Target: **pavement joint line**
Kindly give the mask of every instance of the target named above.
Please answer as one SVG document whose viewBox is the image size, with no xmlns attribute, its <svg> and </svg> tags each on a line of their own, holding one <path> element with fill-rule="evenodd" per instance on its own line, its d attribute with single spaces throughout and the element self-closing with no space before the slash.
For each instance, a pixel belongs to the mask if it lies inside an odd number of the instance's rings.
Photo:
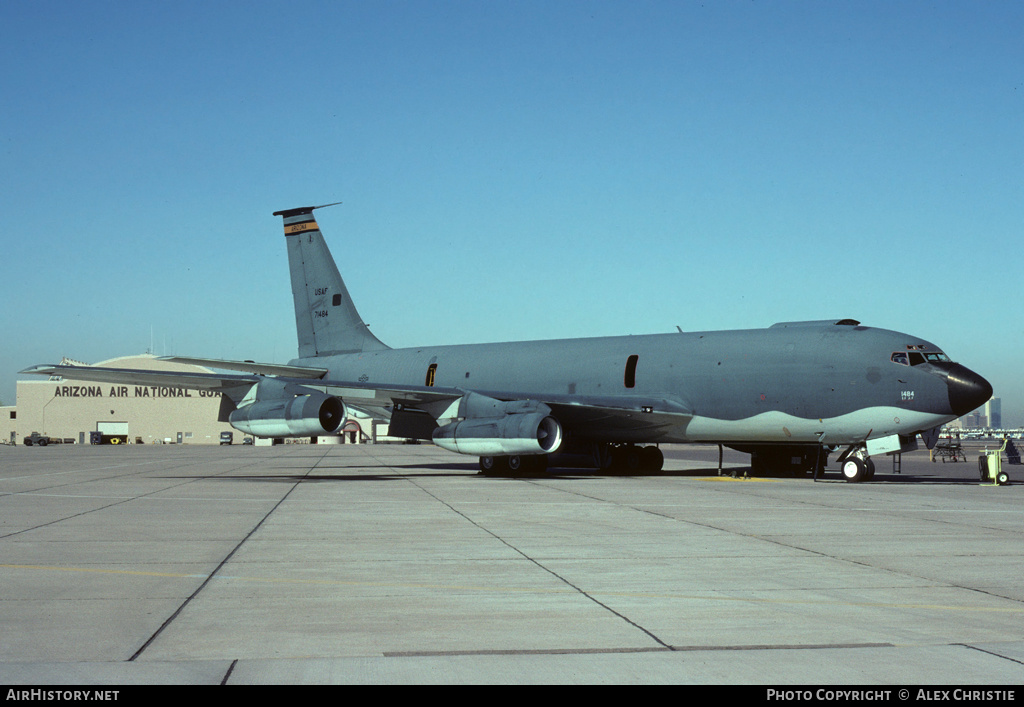
<svg viewBox="0 0 1024 707">
<path fill-rule="evenodd" d="M 82 473 L 103 471 L 127 467 L 136 467 L 140 465 L 157 464 L 163 463 L 164 460 L 155 460 L 153 461 L 141 461 L 128 464 L 123 464 L 92 468 L 67 470 L 56 472 L 49 472 L 42 474 L 33 474 L 11 477 L 0 477 L 0 482 L 26 479 L 27 478 L 35 479 L 43 477 L 65 475 L 77 473 Z"/>
<path fill-rule="evenodd" d="M 927 580 L 927 577 L 921 577 L 911 573 L 885 569 L 851 557 L 841 557 L 792 543 L 782 541 L 783 536 L 741 532 L 707 522 L 699 522 L 693 519 L 679 518 L 664 512 L 655 510 L 656 506 L 649 506 L 641 504 L 619 504 L 618 502 L 581 492 L 534 482 L 539 486 L 558 489 L 570 494 L 585 497 L 594 500 L 628 508 L 672 521 L 679 522 L 773 544 L 828 559 L 878 571 L 887 571 L 899 576 L 905 576 Z M 949 588 L 975 592 L 984 596 L 993 597 L 1000 600 L 1020 603 L 1020 600 L 1000 595 L 975 587 L 964 587 L 950 582 Z M 936 523 L 947 523 L 937 519 Z M 1015 531 L 1002 531 L 1015 534 Z"/>
<path fill-rule="evenodd" d="M 238 663 L 238 659 L 234 659 L 230 664 L 227 670 L 222 678 L 220 682 L 221 685 L 227 685 L 230 678 L 234 670 Z"/>
<path fill-rule="evenodd" d="M 422 657 L 493 656 L 528 655 L 586 655 L 664 652 L 737 651 L 810 650 L 888 648 L 895 648 L 894 643 L 877 643 L 800 644 L 713 645 L 691 645 L 679 646 L 594 648 L 564 649 L 512 649 L 449 651 L 405 651 L 385 652 L 383 656 L 389 658 Z"/>
<path fill-rule="evenodd" d="M 490 587 L 475 585 L 350 581 L 344 580 L 277 578 L 270 578 L 198 573 L 181 573 L 30 565 L 0 564 L 0 569 L 18 569 L 106 574 L 181 579 L 201 579 L 207 582 L 215 578 L 219 580 L 271 584 L 288 584 L 318 586 L 340 586 L 414 589 L 441 591 L 468 591 L 488 593 L 575 595 L 582 593 L 571 584 L 566 588 Z M 681 594 L 650 592 L 597 591 L 591 590 L 587 595 L 624 598 L 659 599 L 762 604 L 842 606 L 868 608 L 932 610 L 971 613 L 997 613 L 1024 614 L 1024 607 L 949 606 L 940 604 L 881 602 L 855 602 L 845 601 Z M 817 588 L 786 590 L 816 592 Z M 1012 600 L 994 597 L 1004 601 Z"/>
<path fill-rule="evenodd" d="M 429 496 L 469 523 L 488 534 L 507 547 L 569 587 L 579 596 L 583 597 L 640 631 L 659 645 L 668 647 L 666 643 L 651 631 L 631 619 L 622 613 L 602 602 L 582 588 L 576 585 L 518 547 L 492 530 L 471 517 L 412 478 L 395 470 L 373 454 L 368 454 L 377 462 L 397 473 Z"/>
<path fill-rule="evenodd" d="M 1024 665 L 1024 661 L 989 650 L 986 650 L 977 646 L 963 643 L 954 644 L 973 650 L 1000 658 L 1016 663 Z"/>
<path fill-rule="evenodd" d="M 301 483 L 301 478 L 295 482 L 255 525 L 220 562 L 216 568 L 206 578 L 158 628 L 127 661 L 134 662 L 164 631 L 182 612 L 191 602 L 213 579 L 219 570 L 227 564 L 236 553 L 262 526 L 265 521 L 282 505 Z M 329 448 L 319 459 L 308 468 L 303 478 L 311 473 L 328 456 Z"/>
<path fill-rule="evenodd" d="M 60 518 L 54 519 L 45 523 L 0 535 L 0 540 L 61 523 L 67 520 L 106 510 L 110 508 L 137 500 L 146 500 L 148 497 L 163 493 L 169 490 L 190 484 L 208 477 L 188 478 L 179 483 L 132 497 L 105 497 L 113 502 Z M 94 483 L 116 479 L 120 479 L 126 476 L 137 476 L 143 472 L 137 472 L 132 474 L 118 475 L 111 477 L 91 478 L 82 482 L 58 484 L 47 488 L 58 488 L 78 485 L 78 483 Z M 252 461 L 221 472 L 218 476 L 253 465 Z M 186 460 L 173 467 L 175 469 L 189 466 L 194 464 Z M 21 491 L 16 493 L 0 493 L 0 498 L 15 495 L 27 495 Z M 30 493 L 40 493 L 43 489 L 38 489 Z"/>
<path fill-rule="evenodd" d="M 118 496 L 102 494 L 59 494 L 28 492 L 13 492 L 9 493 L 0 493 L 0 497 L 9 496 L 28 496 L 50 498 L 67 498 L 90 499 L 155 501 L 214 502 L 222 503 L 229 502 L 267 502 L 269 498 L 233 498 L 173 496 L 169 497 L 157 496 Z M 154 493 L 161 493 L 160 490 Z"/>
<path fill-rule="evenodd" d="M 968 668 L 976 680 L 1002 684 L 1016 680 L 1024 663 L 1019 572 L 1021 526 L 1017 507 L 1024 485 L 990 492 L 969 485 L 912 485 L 897 477 L 869 486 L 836 485 L 811 491 L 807 479 L 741 486 L 686 475 L 612 479 L 482 480 L 458 463 L 397 466 L 404 479 L 375 462 L 343 468 L 335 462 L 364 450 L 336 446 L 312 474 L 326 483 L 300 485 L 184 611 L 133 664 L 125 661 L 291 486 L 324 450 L 284 447 L 302 467 L 272 463 L 231 474 L 250 481 L 275 473 L 276 487 L 224 481 L 167 490 L 162 496 L 266 496 L 265 504 L 223 503 L 228 519 L 215 519 L 209 502 L 181 515 L 187 504 L 132 503 L 0 542 L 0 561 L 28 569 L 0 568 L 0 613 L 10 619 L 11 658 L 4 676 L 58 681 L 69 672 L 162 681 L 185 676 L 195 682 L 254 683 L 273 675 L 301 681 L 496 679 L 522 667 L 563 680 L 721 681 L 721 674 L 751 684 L 769 673 L 784 682 L 800 682 L 810 671 L 835 684 L 912 681 L 928 684 Z M 133 477 L 125 469 L 40 478 L 41 493 L 139 493 L 169 482 L 148 465 Z M 419 485 L 665 640 L 663 647 L 596 605 L 452 513 L 409 481 Z M 0 499 L 18 513 L 0 521 L 0 534 L 106 501 L 25 496 Z M 708 521 L 734 537 L 659 522 L 658 515 L 678 521 Z M 455 618 L 441 638 L 430 633 L 434 609 Z M 209 458 L 252 456 L 274 450 L 216 450 Z M 332 616 L 366 616 L 357 624 L 320 622 L 327 608 Z M 767 540 L 818 553 L 810 558 L 764 544 Z M 537 618 L 536 624 L 507 621 L 505 608 Z M 204 470 L 199 460 L 169 477 L 182 478 Z M 868 573 L 817 559 L 856 560 Z M 725 632 L 709 632 L 698 618 L 710 616 Z M 357 485 L 336 483 L 365 474 L 377 481 Z M 142 528 L 152 518 L 145 532 L 120 532 L 122 520 Z M 584 491 L 590 500 L 551 492 L 558 489 Z M 841 646 L 869 641 L 890 642 L 891 647 Z M 387 527 L 393 514 L 406 514 L 398 530 Z M 27 490 L 36 485 L 19 481 L 0 490 Z M 146 623 L 129 623 L 137 611 L 146 611 Z M 219 463 L 204 469 L 215 474 L 233 465 Z M 340 553 L 351 539 L 357 552 Z"/>
</svg>

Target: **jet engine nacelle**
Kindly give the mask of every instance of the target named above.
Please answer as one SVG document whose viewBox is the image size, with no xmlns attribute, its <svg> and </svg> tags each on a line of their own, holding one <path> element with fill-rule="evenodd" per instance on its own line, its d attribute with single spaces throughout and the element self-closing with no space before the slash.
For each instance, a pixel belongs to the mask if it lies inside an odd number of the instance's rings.
<svg viewBox="0 0 1024 707">
<path fill-rule="evenodd" d="M 483 456 L 546 454 L 557 450 L 562 440 L 562 431 L 560 423 L 545 411 L 506 414 L 500 417 L 480 418 L 469 418 L 434 429 L 432 437 L 435 444 L 445 449 L 464 454 Z"/>
<path fill-rule="evenodd" d="M 341 399 L 321 393 L 315 393 L 287 398 L 260 400 L 232 412 L 228 419 L 231 425 L 242 432 L 262 437 L 293 437 L 316 436 L 338 432 L 346 418 L 346 407 Z"/>
</svg>

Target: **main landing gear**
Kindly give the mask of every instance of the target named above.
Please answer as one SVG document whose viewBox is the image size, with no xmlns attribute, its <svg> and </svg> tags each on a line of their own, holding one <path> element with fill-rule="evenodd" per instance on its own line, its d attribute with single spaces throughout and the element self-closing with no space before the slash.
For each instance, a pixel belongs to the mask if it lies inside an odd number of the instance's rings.
<svg viewBox="0 0 1024 707">
<path fill-rule="evenodd" d="M 548 455 L 513 455 L 509 456 L 482 456 L 478 459 L 481 474 L 495 476 L 530 476 L 541 475 L 546 472 L 548 464 Z"/>
<path fill-rule="evenodd" d="M 807 445 L 802 446 L 762 446 L 739 450 L 751 453 L 751 476 L 784 476 L 803 477 L 809 475 L 818 476 L 824 473 L 830 450 Z M 732 474 L 735 478 L 738 472 L 733 470 Z M 721 450 L 720 452 L 720 469 L 721 467 Z"/>
<path fill-rule="evenodd" d="M 581 466 L 597 467 L 599 471 L 612 474 L 629 474 L 659 472 L 664 466 L 664 455 L 656 445 L 642 447 L 631 444 L 614 445 L 610 444 L 593 445 L 584 455 L 576 454 L 576 463 L 570 463 L 569 466 Z M 523 477 L 543 475 L 547 470 L 549 462 L 549 455 L 512 455 L 508 456 L 479 456 L 479 467 L 483 475 Z M 560 457 L 554 461 L 568 462 L 570 457 L 563 455 L 554 455 Z"/>
<path fill-rule="evenodd" d="M 622 445 L 607 445 L 606 454 L 601 454 L 601 469 L 614 474 L 624 474 L 656 472 L 662 470 L 664 463 L 664 456 L 661 450 L 655 446 L 640 447 L 632 444 L 624 444 Z"/>
</svg>

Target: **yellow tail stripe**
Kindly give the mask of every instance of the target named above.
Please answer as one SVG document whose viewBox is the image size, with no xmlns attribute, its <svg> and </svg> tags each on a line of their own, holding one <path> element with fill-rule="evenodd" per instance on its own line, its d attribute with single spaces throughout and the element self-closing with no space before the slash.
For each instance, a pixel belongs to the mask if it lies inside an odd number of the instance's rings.
<svg viewBox="0 0 1024 707">
<path fill-rule="evenodd" d="M 284 226 L 285 235 L 289 235 L 309 230 L 320 230 L 315 220 L 302 223 L 289 225 Z"/>
</svg>

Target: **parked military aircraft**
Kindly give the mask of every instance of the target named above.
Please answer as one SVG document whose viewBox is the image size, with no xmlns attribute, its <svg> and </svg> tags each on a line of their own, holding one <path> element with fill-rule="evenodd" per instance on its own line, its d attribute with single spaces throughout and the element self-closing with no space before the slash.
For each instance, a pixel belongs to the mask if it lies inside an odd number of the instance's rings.
<svg viewBox="0 0 1024 707">
<path fill-rule="evenodd" d="M 545 467 L 551 455 L 583 455 L 597 468 L 659 470 L 664 460 L 657 443 L 715 442 L 752 455 L 753 471 L 777 469 L 821 472 L 824 452 L 845 448 L 839 459 L 842 475 L 851 482 L 871 478 L 873 456 L 914 448 L 918 433 L 932 446 L 940 426 L 984 404 L 993 390 L 983 377 L 950 360 L 936 345 L 912 335 L 862 326 L 852 319 L 781 323 L 762 329 L 390 349 L 373 335 L 358 314 L 314 217 L 315 206 L 274 212 L 283 218 L 298 332 L 298 357 L 285 365 L 174 356 L 165 359 L 238 373 L 192 373 L 41 364 L 21 372 L 75 379 L 185 387 L 222 393 L 221 418 L 243 432 L 268 438 L 335 435 L 345 422 L 349 406 L 390 421 L 390 436 L 430 440 L 442 448 L 477 457 L 483 472 L 513 473 Z"/>
</svg>

